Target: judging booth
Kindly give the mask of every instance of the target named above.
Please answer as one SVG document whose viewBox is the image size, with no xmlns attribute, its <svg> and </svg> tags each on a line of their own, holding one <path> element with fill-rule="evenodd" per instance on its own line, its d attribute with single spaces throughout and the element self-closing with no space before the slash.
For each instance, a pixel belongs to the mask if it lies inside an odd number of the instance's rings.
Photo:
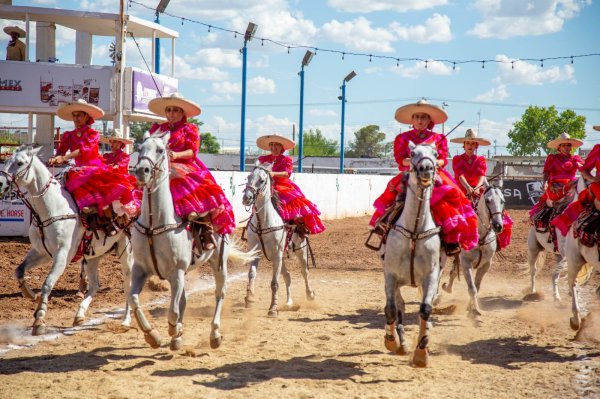
<svg viewBox="0 0 600 399">
<path fill-rule="evenodd" d="M 39 157 L 46 162 L 54 153 L 55 131 L 54 116 L 59 105 L 83 99 L 103 110 L 105 114 L 103 120 L 112 122 L 112 126 L 127 138 L 129 134 L 128 125 L 130 121 L 159 121 L 163 120 L 148 111 L 147 104 L 153 98 L 178 92 L 178 81 L 174 77 L 174 59 L 175 39 L 179 36 L 177 32 L 155 23 L 122 13 L 105 13 L 0 4 L 0 19 L 15 21 L 14 25 L 24 26 L 26 50 L 25 61 L 0 61 L 0 113 L 23 114 L 28 115 L 28 128 L 26 144 L 35 143 L 42 145 Z M 148 71 L 127 66 L 126 42 L 142 38 L 152 39 L 152 54 L 147 56 L 154 62 L 155 39 L 171 39 L 171 61 L 170 76 L 155 73 L 154 63 Z M 1 198 L 0 209 L 0 236 L 15 235 L 27 236 L 30 222 L 29 211 L 17 198 Z M 63 26 L 74 30 L 73 41 L 75 52 L 75 64 L 60 63 L 56 58 L 56 40 L 55 35 L 57 26 Z M 114 65 L 92 65 L 93 36 L 114 37 Z M 35 49 L 30 48 L 30 35 L 34 28 L 36 33 Z"/>
</svg>

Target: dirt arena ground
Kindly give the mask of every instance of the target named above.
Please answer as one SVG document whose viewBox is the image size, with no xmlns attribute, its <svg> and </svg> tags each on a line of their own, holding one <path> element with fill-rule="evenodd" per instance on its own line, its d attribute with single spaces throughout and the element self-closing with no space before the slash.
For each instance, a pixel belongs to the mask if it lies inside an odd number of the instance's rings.
<svg viewBox="0 0 600 399">
<path fill-rule="evenodd" d="M 525 241 L 528 227 L 525 211 L 511 211 L 515 222 L 513 243 L 493 265 L 479 295 L 484 313 L 479 323 L 466 317 L 467 291 L 463 280 L 456 282 L 453 294 L 443 294 L 444 305 L 457 304 L 457 311 L 450 315 L 435 315 L 430 340 L 431 366 L 423 370 L 410 366 L 409 358 L 390 354 L 383 345 L 384 307 L 383 275 L 377 255 L 364 247 L 368 219 L 364 217 L 325 222 L 329 230 L 312 239 L 318 265 L 309 275 L 316 292 L 316 301 L 306 301 L 298 265 L 292 266 L 293 294 L 299 310 L 281 312 L 277 318 L 266 317 L 270 296 L 271 265 L 261 261 L 257 283 L 258 301 L 253 309 L 244 308 L 247 269 L 238 263 L 229 266 L 230 282 L 222 318 L 223 345 L 212 351 L 208 342 L 214 299 L 209 287 L 212 279 L 207 266 L 188 274 L 188 286 L 197 288 L 188 298 L 183 350 L 172 352 L 168 347 L 165 297 L 169 294 L 158 280 L 146 286 L 143 299 L 147 313 L 167 344 L 155 351 L 146 344 L 138 328 L 121 328 L 116 310 L 124 305 L 120 267 L 113 255 L 103 261 L 100 273 L 102 289 L 91 306 L 85 327 L 70 329 L 77 305 L 78 266 L 70 265 L 55 287 L 48 314 L 49 332 L 42 340 L 29 336 L 35 304 L 21 297 L 13 272 L 29 247 L 28 240 L 1 240 L 0 245 L 0 398 L 132 398 L 253 398 L 276 397 L 311 398 L 317 397 L 372 398 L 600 398 L 600 301 L 592 294 L 600 282 L 599 270 L 583 289 L 583 302 L 590 315 L 585 331 L 577 337 L 569 328 L 570 304 L 565 278 L 561 282 L 562 303 L 553 302 L 549 277 L 554 263 L 549 259 L 540 274 L 538 288 L 545 296 L 540 302 L 523 302 L 529 283 Z M 417 340 L 418 301 L 416 289 L 404 288 L 407 305 L 406 328 L 411 339 Z M 39 290 L 49 268 L 45 267 L 27 274 L 30 284 Z M 280 303 L 285 302 L 284 290 L 280 290 Z"/>
</svg>

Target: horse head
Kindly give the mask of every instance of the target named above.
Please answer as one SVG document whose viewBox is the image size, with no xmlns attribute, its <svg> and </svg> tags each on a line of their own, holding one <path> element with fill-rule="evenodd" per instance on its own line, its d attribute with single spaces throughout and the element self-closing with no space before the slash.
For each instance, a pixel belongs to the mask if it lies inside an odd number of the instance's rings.
<svg viewBox="0 0 600 399">
<path fill-rule="evenodd" d="M 168 166 L 167 145 L 169 137 L 169 133 L 151 135 L 146 132 L 143 142 L 139 148 L 139 155 L 137 163 L 135 167 L 135 176 L 137 181 L 140 186 L 149 186 L 154 185 L 161 177 L 169 172 Z"/>
<path fill-rule="evenodd" d="M 502 191 L 503 183 L 502 177 L 498 176 L 493 178 L 490 182 L 486 179 L 483 184 L 485 188 L 482 197 L 484 201 L 486 209 L 487 209 L 493 230 L 497 233 L 500 233 L 503 229 L 503 214 L 505 203 L 504 195 Z"/>
<path fill-rule="evenodd" d="M 243 194 L 242 202 L 246 207 L 256 203 L 260 193 L 264 192 L 267 185 L 271 180 L 270 172 L 272 171 L 272 164 L 266 163 L 261 164 L 257 161 L 253 170 L 248 176 L 246 185 Z"/>
<path fill-rule="evenodd" d="M 16 149 L 16 150 L 7 161 L 3 170 L 0 176 L 0 194 L 4 194 L 9 188 L 12 183 L 18 180 L 25 182 L 31 180 L 32 176 L 28 173 L 31 168 L 34 161 L 42 147 L 35 145 L 22 145 Z"/>
<path fill-rule="evenodd" d="M 436 147 L 429 144 L 424 144 L 414 145 L 411 141 L 409 143 L 411 163 L 410 168 L 411 174 L 411 180 L 413 175 L 416 179 L 416 181 L 421 187 L 426 188 L 432 185 L 436 173 L 438 156 Z"/>
</svg>

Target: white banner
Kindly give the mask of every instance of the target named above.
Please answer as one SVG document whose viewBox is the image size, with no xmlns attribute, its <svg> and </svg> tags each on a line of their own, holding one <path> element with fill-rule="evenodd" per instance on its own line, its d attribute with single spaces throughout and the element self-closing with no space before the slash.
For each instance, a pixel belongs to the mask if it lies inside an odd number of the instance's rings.
<svg viewBox="0 0 600 399">
<path fill-rule="evenodd" d="M 0 236 L 28 236 L 31 216 L 30 211 L 21 201 L 0 200 Z"/>
<path fill-rule="evenodd" d="M 10 61 L 0 61 L 0 112 L 16 112 L 55 113 L 59 104 L 71 102 L 81 98 L 101 108 L 108 114 L 115 114 L 115 102 L 113 98 L 113 79 L 114 71 L 112 67 L 91 66 Z"/>
</svg>

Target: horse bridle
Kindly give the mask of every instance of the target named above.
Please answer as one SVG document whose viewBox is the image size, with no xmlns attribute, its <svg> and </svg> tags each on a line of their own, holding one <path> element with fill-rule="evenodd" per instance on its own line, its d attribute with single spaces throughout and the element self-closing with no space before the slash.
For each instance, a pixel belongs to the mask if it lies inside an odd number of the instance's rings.
<svg viewBox="0 0 600 399">
<path fill-rule="evenodd" d="M 247 181 L 244 191 L 248 190 L 253 194 L 253 198 L 251 204 L 250 202 L 249 206 L 254 206 L 258 196 L 258 194 L 264 191 L 266 187 L 266 181 L 265 183 L 262 187 L 258 188 L 248 182 Z M 260 165 L 256 165 L 254 169 L 259 169 L 265 171 L 270 179 L 271 179 L 271 177 L 268 169 Z"/>
</svg>

